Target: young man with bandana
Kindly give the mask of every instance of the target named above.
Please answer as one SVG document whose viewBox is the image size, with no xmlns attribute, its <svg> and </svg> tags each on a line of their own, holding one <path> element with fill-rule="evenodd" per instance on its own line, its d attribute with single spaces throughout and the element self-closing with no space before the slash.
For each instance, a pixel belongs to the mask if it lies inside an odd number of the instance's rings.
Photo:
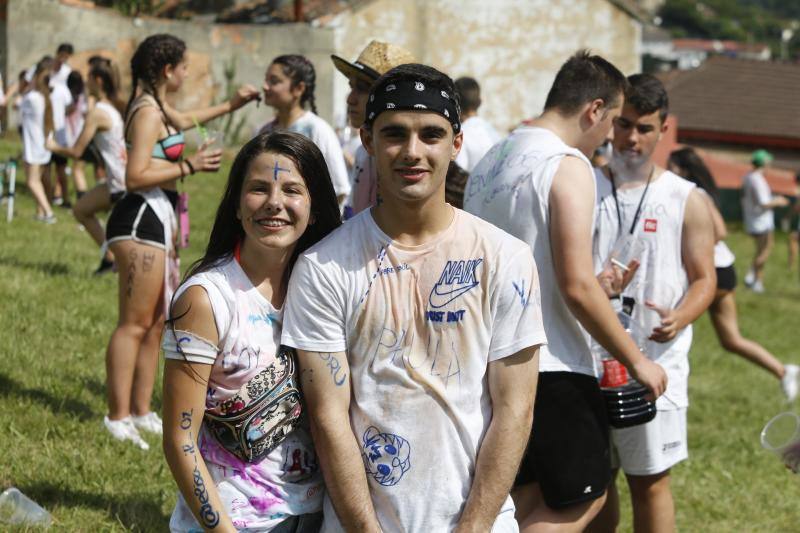
<svg viewBox="0 0 800 533">
<path fill-rule="evenodd" d="M 389 43 L 372 40 L 353 63 L 335 55 L 330 55 L 335 67 L 348 78 L 350 89 L 347 98 L 347 117 L 349 125 L 357 129 L 365 123 L 367 100 L 371 86 L 379 77 L 394 67 L 415 62 L 413 55 L 402 47 Z M 352 214 L 356 214 L 374 205 L 377 198 L 377 177 L 374 161 L 361 144 L 355 152 L 353 165 L 351 171 L 351 181 L 352 189 L 348 207 Z"/>
<path fill-rule="evenodd" d="M 613 286 L 603 287 L 595 276 L 592 255 L 592 233 L 595 214 L 595 184 L 589 158 L 607 136 L 622 106 L 626 78 L 607 60 L 584 51 L 574 55 L 561 67 L 547 97 L 543 114 L 493 147 L 470 175 L 464 198 L 466 209 L 531 244 L 541 279 L 544 325 L 549 343 L 540 350 L 540 380 L 536 400 L 532 436 L 515 483 L 514 498 L 522 531 L 582 531 L 602 507 L 610 475 L 608 421 L 590 347 L 583 328 L 627 367 L 628 371 L 655 396 L 659 396 L 667 385 L 664 370 L 644 357 L 620 323 L 607 297 L 625 281 L 619 273 L 601 273 L 602 281 L 613 281 Z"/>
<path fill-rule="evenodd" d="M 668 387 L 656 403 L 657 413 L 653 420 L 644 424 L 611 430 L 612 455 L 615 468 L 606 505 L 597 522 L 598 530 L 614 531 L 618 520 L 618 499 L 614 479 L 617 468 L 622 468 L 626 475 L 633 505 L 635 531 L 670 532 L 675 530 L 675 516 L 670 484 L 670 468 L 688 457 L 686 423 L 688 400 L 689 351 L 692 339 L 692 324 L 712 302 L 716 289 L 716 275 L 713 259 L 714 235 L 711 215 L 700 190 L 694 184 L 655 164 L 653 154 L 663 134 L 667 130 L 668 98 L 663 84 L 653 76 L 640 74 L 628 78 L 629 84 L 622 113 L 614 122 L 613 152 L 609 166 L 596 170 L 598 205 L 594 239 L 596 268 L 601 268 L 618 242 L 631 234 L 642 242 L 641 264 L 624 294 L 635 298 L 634 319 L 647 330 L 643 348 L 648 358 L 663 366 L 668 376 Z"/>
<path fill-rule="evenodd" d="M 353 218 L 299 258 L 290 280 L 282 342 L 298 349 L 302 385 L 309 409 L 315 444 L 327 485 L 324 531 L 407 532 L 454 531 L 518 531 L 509 492 L 529 434 L 538 367 L 538 347 L 544 343 L 537 271 L 528 245 L 445 202 L 445 174 L 462 146 L 459 111 L 452 80 L 432 67 L 411 64 L 392 69 L 373 85 L 367 105 L 367 117 L 361 133 L 365 148 L 374 157 L 383 201 Z"/>
</svg>

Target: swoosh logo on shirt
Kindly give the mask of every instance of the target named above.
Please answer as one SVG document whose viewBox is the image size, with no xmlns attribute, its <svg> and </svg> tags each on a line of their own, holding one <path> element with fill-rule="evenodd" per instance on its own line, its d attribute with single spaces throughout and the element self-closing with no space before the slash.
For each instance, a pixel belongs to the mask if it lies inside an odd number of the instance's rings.
<svg viewBox="0 0 800 533">
<path fill-rule="evenodd" d="M 475 282 L 466 284 L 465 285 L 449 286 L 449 289 L 443 287 L 438 283 L 433 287 L 429 299 L 431 307 L 436 308 L 440 308 L 446 305 L 479 284 L 479 282 Z"/>
</svg>

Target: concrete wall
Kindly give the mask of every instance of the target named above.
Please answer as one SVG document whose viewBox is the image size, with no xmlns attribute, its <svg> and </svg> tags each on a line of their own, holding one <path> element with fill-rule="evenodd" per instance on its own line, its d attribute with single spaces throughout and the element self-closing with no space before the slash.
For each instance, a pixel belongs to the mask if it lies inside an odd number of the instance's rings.
<svg viewBox="0 0 800 533">
<path fill-rule="evenodd" d="M 7 64 L 7 19 L 7 10 L 8 4 L 7 0 L 0 0 L 0 72 L 2 75 L 4 84 L 3 88 L 7 87 L 9 83 L 9 73 L 12 77 L 16 74 L 12 74 L 8 71 Z M 0 121 L 2 121 L 2 117 L 0 117 Z"/>
<path fill-rule="evenodd" d="M 317 83 L 316 100 L 321 116 L 330 120 L 332 111 L 333 67 L 329 59 L 333 49 L 334 35 L 332 30 L 304 25 L 222 25 L 148 18 L 132 19 L 107 9 L 66 6 L 55 0 L 0 0 L 8 3 L 8 34 L 0 47 L 6 50 L 7 62 L 5 71 L 16 76 L 16 72 L 33 64 L 44 54 L 54 54 L 59 42 L 72 42 L 78 53 L 70 62 L 73 67 L 85 68 L 85 59 L 96 52 L 118 61 L 126 90 L 130 82 L 129 61 L 138 43 L 148 35 L 156 33 L 171 33 L 186 41 L 189 53 L 190 78 L 175 99 L 178 108 L 187 109 L 203 106 L 224 97 L 224 68 L 233 60 L 237 61 L 236 84 L 251 83 L 260 87 L 266 68 L 273 57 L 285 53 L 299 53 L 307 56 L 317 67 Z M 265 122 L 273 113 L 263 105 L 258 109 L 251 103 L 238 114 L 247 118 L 246 132 Z"/>
<path fill-rule="evenodd" d="M 481 83 L 483 104 L 480 113 L 502 131 L 512 127 L 523 119 L 540 114 L 548 90 L 560 65 L 576 50 L 586 47 L 606 57 L 627 74 L 640 72 L 641 24 L 606 0 L 438 0 L 434 1 L 422 0 L 378 0 L 339 17 L 333 24 L 337 31 L 336 48 L 342 57 L 354 59 L 370 40 L 377 39 L 401 45 L 414 53 L 419 61 L 433 65 L 454 77 L 471 75 Z M 347 83 L 343 76 L 336 76 L 335 116 L 344 117 Z"/>
</svg>

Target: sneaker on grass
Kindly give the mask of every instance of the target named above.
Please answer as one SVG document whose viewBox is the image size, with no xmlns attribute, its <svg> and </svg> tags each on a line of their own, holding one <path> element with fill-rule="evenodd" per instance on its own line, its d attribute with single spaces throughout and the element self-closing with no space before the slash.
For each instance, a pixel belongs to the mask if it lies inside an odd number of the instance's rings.
<svg viewBox="0 0 800 533">
<path fill-rule="evenodd" d="M 93 272 L 93 276 L 99 276 L 108 273 L 112 272 L 115 263 L 104 258 L 102 258 L 100 264 L 97 269 Z"/>
<path fill-rule="evenodd" d="M 785 368 L 785 373 L 781 380 L 781 388 L 788 402 L 793 402 L 796 398 L 800 389 L 800 383 L 797 382 L 800 378 L 800 366 L 793 364 L 787 364 L 783 367 Z"/>
<path fill-rule="evenodd" d="M 38 214 L 34 216 L 34 219 L 39 222 L 42 222 L 49 225 L 51 224 L 55 224 L 57 220 L 54 214 L 50 213 L 52 214 L 46 215 L 38 215 Z"/>
<path fill-rule="evenodd" d="M 104 418 L 104 424 L 106 428 L 115 439 L 123 441 L 130 441 L 143 450 L 148 450 L 150 445 L 142 439 L 132 421 L 130 416 L 119 420 L 110 420 L 106 415 Z"/>
<path fill-rule="evenodd" d="M 151 411 L 150 413 L 140 416 L 131 416 L 131 419 L 135 427 L 141 430 L 160 435 L 163 433 L 163 422 L 156 413 Z"/>
</svg>

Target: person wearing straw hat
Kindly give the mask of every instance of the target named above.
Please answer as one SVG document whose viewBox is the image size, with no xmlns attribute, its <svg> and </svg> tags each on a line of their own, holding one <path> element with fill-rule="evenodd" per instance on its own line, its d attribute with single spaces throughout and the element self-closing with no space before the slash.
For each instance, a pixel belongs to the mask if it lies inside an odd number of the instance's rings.
<svg viewBox="0 0 800 533">
<path fill-rule="evenodd" d="M 350 89 L 347 98 L 347 118 L 351 127 L 358 129 L 365 123 L 367 100 L 371 86 L 379 77 L 391 69 L 402 64 L 415 63 L 415 59 L 409 51 L 397 45 L 373 40 L 364 49 L 355 61 L 350 62 L 337 55 L 331 55 L 334 66 L 348 78 Z M 353 215 L 375 204 L 377 199 L 377 173 L 372 159 L 362 145 L 355 152 L 354 162 L 351 174 L 352 189 L 349 206 Z"/>
<path fill-rule="evenodd" d="M 744 279 L 745 285 L 756 293 L 764 293 L 763 276 L 763 270 L 773 245 L 773 234 L 775 226 L 773 208 L 788 206 L 788 200 L 782 196 L 773 196 L 763 172 L 773 160 L 773 156 L 766 150 L 760 149 L 753 152 L 751 159 L 753 170 L 744 176 L 742 188 L 742 203 L 744 223 L 746 232 L 754 238 L 756 252 L 750 269 Z"/>
</svg>

